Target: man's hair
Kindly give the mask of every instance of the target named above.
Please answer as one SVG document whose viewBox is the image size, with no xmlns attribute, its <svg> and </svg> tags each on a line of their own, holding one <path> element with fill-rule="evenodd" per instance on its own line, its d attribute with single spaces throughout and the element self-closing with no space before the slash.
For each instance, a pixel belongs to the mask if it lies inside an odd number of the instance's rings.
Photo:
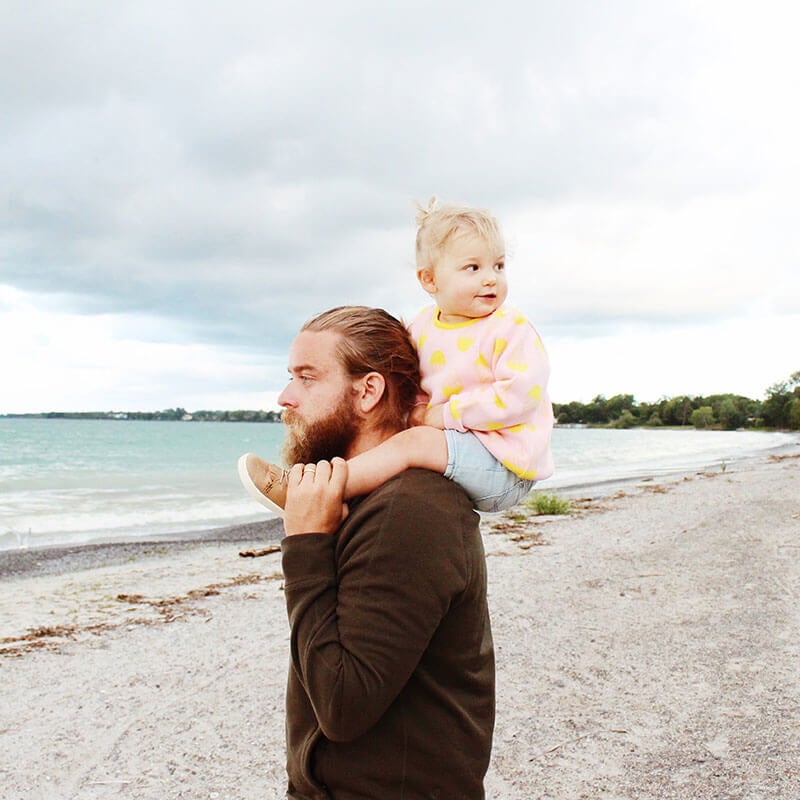
<svg viewBox="0 0 800 800">
<path fill-rule="evenodd" d="M 397 430 L 406 427 L 408 415 L 421 391 L 418 355 L 407 330 L 401 322 L 382 309 L 362 306 L 342 306 L 321 313 L 304 324 L 301 330 L 314 332 L 333 331 L 340 335 L 337 347 L 337 354 L 344 369 L 352 377 L 362 376 L 370 372 L 378 372 L 386 381 L 385 393 L 377 407 L 379 425 Z"/>
<path fill-rule="evenodd" d="M 452 204 L 439 204 L 437 198 L 433 196 L 425 209 L 417 203 L 416 222 L 418 226 L 416 241 L 416 260 L 418 269 L 433 268 L 449 241 L 459 235 L 474 234 L 491 243 L 502 245 L 504 238 L 498 222 L 492 214 L 484 209 Z"/>
</svg>

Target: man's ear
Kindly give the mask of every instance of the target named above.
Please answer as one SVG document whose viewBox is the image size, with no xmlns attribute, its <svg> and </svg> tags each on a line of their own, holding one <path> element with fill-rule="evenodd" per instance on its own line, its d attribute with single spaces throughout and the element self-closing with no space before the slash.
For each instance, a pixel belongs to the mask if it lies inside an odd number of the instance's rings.
<svg viewBox="0 0 800 800">
<path fill-rule="evenodd" d="M 386 388 L 386 382 L 384 377 L 378 372 L 371 372 L 359 378 L 355 386 L 357 407 L 363 414 L 367 414 L 375 408 L 383 396 Z"/>
<path fill-rule="evenodd" d="M 418 280 L 423 289 L 429 294 L 435 294 L 437 291 L 437 287 L 433 270 L 428 267 L 418 269 L 417 274 Z"/>
</svg>

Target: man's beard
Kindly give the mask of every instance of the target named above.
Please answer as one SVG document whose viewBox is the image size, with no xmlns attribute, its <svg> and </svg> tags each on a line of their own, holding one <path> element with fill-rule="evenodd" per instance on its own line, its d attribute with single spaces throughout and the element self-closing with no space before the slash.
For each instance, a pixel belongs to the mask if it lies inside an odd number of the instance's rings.
<svg viewBox="0 0 800 800">
<path fill-rule="evenodd" d="M 287 428 L 287 435 L 281 451 L 284 463 L 289 466 L 298 463 L 315 463 L 322 460 L 330 460 L 335 456 L 345 457 L 359 432 L 359 427 L 350 396 L 343 396 L 331 413 L 309 424 L 305 423 L 292 409 L 285 409 L 282 414 L 282 419 Z"/>
</svg>

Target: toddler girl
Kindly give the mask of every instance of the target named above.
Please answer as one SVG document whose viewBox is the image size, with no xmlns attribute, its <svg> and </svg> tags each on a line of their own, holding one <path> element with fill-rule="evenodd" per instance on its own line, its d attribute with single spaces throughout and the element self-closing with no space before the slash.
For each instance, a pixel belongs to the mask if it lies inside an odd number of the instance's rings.
<svg viewBox="0 0 800 800">
<path fill-rule="evenodd" d="M 411 427 L 398 433 L 376 447 L 349 460 L 345 499 L 368 494 L 393 476 L 411 467 L 431 469 L 460 484 L 477 510 L 488 512 L 503 511 L 524 499 L 535 482 L 553 474 L 550 441 L 554 417 L 547 391 L 549 362 L 537 330 L 518 310 L 504 305 L 507 294 L 504 241 L 496 220 L 487 211 L 452 205 L 437 205 L 435 198 L 417 216 L 416 260 L 418 281 L 436 303 L 422 310 L 408 327 L 420 357 L 421 385 L 429 398 L 411 412 Z M 284 511 L 286 490 L 286 470 L 247 453 L 239 459 L 239 477 L 254 498 L 280 515 Z"/>
</svg>

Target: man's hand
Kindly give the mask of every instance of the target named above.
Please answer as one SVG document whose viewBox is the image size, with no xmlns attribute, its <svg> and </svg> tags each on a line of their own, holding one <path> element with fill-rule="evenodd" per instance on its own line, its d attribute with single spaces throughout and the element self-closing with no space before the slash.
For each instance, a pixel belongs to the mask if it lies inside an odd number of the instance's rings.
<svg viewBox="0 0 800 800">
<path fill-rule="evenodd" d="M 288 476 L 286 503 L 284 517 L 284 528 L 287 536 L 309 533 L 333 534 L 348 515 L 348 508 L 343 499 L 347 478 L 347 464 L 345 460 L 337 457 L 330 462 L 322 460 L 316 464 L 297 464 L 292 467 Z"/>
</svg>

